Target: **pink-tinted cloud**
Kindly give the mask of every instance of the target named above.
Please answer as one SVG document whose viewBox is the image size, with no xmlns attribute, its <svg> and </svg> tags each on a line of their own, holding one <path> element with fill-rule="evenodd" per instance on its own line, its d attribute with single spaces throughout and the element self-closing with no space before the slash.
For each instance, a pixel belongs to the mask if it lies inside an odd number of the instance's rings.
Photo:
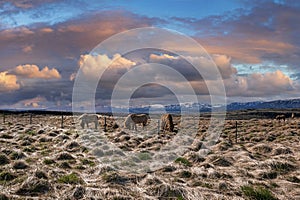
<svg viewBox="0 0 300 200">
<path fill-rule="evenodd" d="M 251 74 L 246 77 L 232 77 L 232 79 L 225 80 L 225 84 L 227 91 L 227 96 L 236 96 L 259 97 L 263 97 L 275 95 L 279 95 L 292 92 L 297 92 L 293 82 L 290 78 L 281 71 L 278 70 L 274 72 L 270 72 L 263 74 L 259 73 L 255 73 Z"/>
</svg>

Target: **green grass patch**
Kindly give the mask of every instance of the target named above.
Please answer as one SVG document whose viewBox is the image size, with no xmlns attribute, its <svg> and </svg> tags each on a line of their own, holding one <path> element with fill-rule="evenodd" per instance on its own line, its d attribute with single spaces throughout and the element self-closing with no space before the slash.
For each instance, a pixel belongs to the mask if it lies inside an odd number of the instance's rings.
<svg viewBox="0 0 300 200">
<path fill-rule="evenodd" d="M 43 162 L 45 165 L 50 165 L 55 163 L 56 162 L 52 159 L 44 159 Z"/>
<path fill-rule="evenodd" d="M 254 200 L 277 200 L 277 198 L 273 196 L 273 194 L 267 189 L 262 187 L 258 187 L 256 188 L 252 186 L 246 185 L 248 186 L 242 186 L 241 189 L 244 195 L 248 197 L 249 199 Z"/>
<path fill-rule="evenodd" d="M 32 130 L 28 130 L 27 132 L 26 130 L 26 134 L 31 135 L 31 136 L 36 135 L 36 132 Z"/>
<path fill-rule="evenodd" d="M 189 167 L 192 166 L 191 162 L 187 160 L 187 159 L 182 157 L 178 157 L 175 161 L 175 163 L 178 163 Z"/>
<path fill-rule="evenodd" d="M 82 179 L 77 175 L 74 173 L 70 173 L 72 174 L 65 175 L 60 177 L 58 180 L 59 183 L 72 184 L 82 184 L 84 183 Z"/>
<path fill-rule="evenodd" d="M 88 159 L 82 159 L 81 161 L 83 165 L 88 165 L 92 167 L 96 165 L 97 164 L 93 161 Z"/>
<path fill-rule="evenodd" d="M 141 160 L 151 160 L 152 158 L 150 153 L 144 152 L 142 152 L 138 154 L 138 158 Z"/>
</svg>

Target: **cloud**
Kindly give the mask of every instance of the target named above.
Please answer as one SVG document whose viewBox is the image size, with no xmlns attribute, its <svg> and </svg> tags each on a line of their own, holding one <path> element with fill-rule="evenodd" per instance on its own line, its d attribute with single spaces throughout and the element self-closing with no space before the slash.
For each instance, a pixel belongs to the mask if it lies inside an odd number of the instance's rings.
<svg viewBox="0 0 300 200">
<path fill-rule="evenodd" d="M 14 74 L 20 77 L 27 78 L 34 78 L 51 79 L 60 79 L 61 77 L 60 73 L 54 68 L 50 69 L 46 66 L 41 71 L 38 66 L 34 65 L 27 64 L 23 65 L 20 65 L 16 67 L 13 71 Z"/>
<path fill-rule="evenodd" d="M 83 74 L 84 75 L 90 78 L 99 78 L 99 74 L 105 72 L 103 71 L 108 70 L 109 75 L 105 75 L 109 77 L 109 79 L 114 80 L 114 78 L 120 71 L 124 72 L 126 71 L 133 66 L 137 64 L 136 63 L 130 60 L 123 57 L 119 54 L 115 54 L 111 59 L 107 54 L 93 56 L 88 54 L 85 55 L 81 55 L 78 63 Z M 70 78 L 72 80 L 74 77 L 73 73 Z"/>
<path fill-rule="evenodd" d="M 25 26 L 7 29 L 0 31 L 0 51 L 5 53 L 0 53 L 0 66 L 16 66 L 22 63 L 35 63 L 38 65 L 56 65 L 63 66 L 66 62 L 71 68 L 71 65 L 75 66 L 76 62 L 80 55 L 86 54 L 101 42 L 114 34 L 130 29 L 144 27 L 152 26 L 163 21 L 157 18 L 151 18 L 120 10 L 116 11 L 112 10 L 113 11 L 105 11 L 84 15 L 79 18 L 72 19 L 65 22 L 57 23 L 51 26 L 48 24 L 39 23 L 32 26 Z M 32 46 L 30 55 L 26 55 L 22 50 L 28 46 Z M 72 64 L 70 64 L 70 58 L 74 58 Z"/>
<path fill-rule="evenodd" d="M 179 56 L 174 56 L 167 54 L 158 55 L 154 54 L 150 54 L 149 61 L 152 62 L 165 64 L 177 70 L 187 78 L 187 80 L 195 80 L 199 79 L 199 75 L 196 70 L 190 65 L 194 63 L 201 63 L 200 73 L 201 72 L 209 75 L 205 77 L 216 77 L 214 73 L 216 72 L 214 71 L 210 71 L 211 67 L 215 67 L 215 66 L 211 64 L 214 62 L 223 78 L 230 78 L 231 76 L 232 75 L 237 73 L 237 69 L 233 67 L 231 63 L 231 59 L 229 56 L 218 54 L 213 54 L 212 57 L 213 61 L 206 59 L 202 57 L 190 56 L 183 58 Z M 188 59 L 191 63 L 191 64 L 187 62 L 185 59 Z"/>
<path fill-rule="evenodd" d="M 29 53 L 33 51 L 32 50 L 33 46 L 31 45 L 27 46 L 26 46 L 21 50 L 25 53 Z"/>
<path fill-rule="evenodd" d="M 225 84 L 228 96 L 238 96 L 259 97 L 263 97 L 279 95 L 281 94 L 294 92 L 295 93 L 297 92 L 297 88 L 295 88 L 292 80 L 281 71 L 278 70 L 274 72 L 269 72 L 264 74 L 258 73 L 254 73 L 247 76 L 246 77 L 242 76 L 232 77 L 231 79 L 225 80 Z"/>
<path fill-rule="evenodd" d="M 239 9 L 233 12 L 223 14 L 223 15 L 210 16 L 201 19 L 173 18 L 173 20 L 195 32 L 194 38 L 210 53 L 215 54 L 225 54 L 231 57 L 234 63 L 242 63 L 257 64 L 268 61 L 279 65 L 284 63 L 294 70 L 299 70 L 298 62 L 300 57 L 299 53 L 300 42 L 299 38 L 300 32 L 300 27 L 296 25 L 300 18 L 300 7 L 286 2 L 282 3 L 277 3 L 273 1 L 251 1 L 247 7 L 249 9 Z"/>
<path fill-rule="evenodd" d="M 18 90 L 20 87 L 19 83 L 17 81 L 17 77 L 14 75 L 8 74 L 8 72 L 0 72 L 0 92 L 8 92 L 16 90 Z"/>
</svg>

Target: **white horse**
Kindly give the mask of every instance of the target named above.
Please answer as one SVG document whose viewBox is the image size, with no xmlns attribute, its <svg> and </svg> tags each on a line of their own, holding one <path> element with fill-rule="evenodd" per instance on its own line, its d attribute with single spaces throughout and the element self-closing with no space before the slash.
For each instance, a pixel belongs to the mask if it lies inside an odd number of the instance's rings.
<svg viewBox="0 0 300 200">
<path fill-rule="evenodd" d="M 94 123 L 95 125 L 95 129 L 99 128 L 98 127 L 99 122 L 98 121 L 99 118 L 97 114 L 86 114 L 86 113 L 82 115 L 77 119 L 81 120 L 81 124 L 80 124 L 83 129 L 85 127 L 85 123 L 88 129 L 89 127 L 89 123 Z"/>
</svg>

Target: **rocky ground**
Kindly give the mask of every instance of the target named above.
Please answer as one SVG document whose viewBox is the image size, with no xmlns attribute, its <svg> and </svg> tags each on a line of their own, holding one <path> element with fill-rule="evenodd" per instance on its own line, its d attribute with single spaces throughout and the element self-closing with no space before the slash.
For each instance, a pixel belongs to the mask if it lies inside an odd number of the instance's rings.
<svg viewBox="0 0 300 200">
<path fill-rule="evenodd" d="M 300 199 L 300 119 L 295 119 L 284 122 L 279 122 L 272 119 L 265 119 L 237 120 L 238 128 L 238 137 L 236 142 L 236 120 L 226 120 L 220 137 L 210 152 L 205 147 L 205 140 L 210 121 L 206 119 L 197 120 L 193 117 L 189 118 L 188 124 L 198 128 L 193 135 L 194 139 L 181 155 L 172 158 L 171 162 L 161 163 L 153 152 L 158 152 L 178 135 L 181 129 L 187 135 L 190 129 L 183 127 L 179 120 L 175 120 L 178 133 L 157 133 L 157 119 L 153 119 L 146 130 L 132 131 L 121 128 L 123 117 L 115 118 L 107 118 L 107 132 L 103 131 L 103 118 L 98 130 L 93 129 L 93 125 L 88 129 L 81 129 L 72 116 L 64 117 L 64 128 L 61 128 L 61 116 L 34 116 L 30 123 L 29 116 L 20 115 L 6 116 L 5 122 L 0 122 L 0 200 L 5 199 L 231 199 Z M 160 163 L 160 167 L 149 168 L 140 173 L 138 169 L 142 162 L 149 166 L 153 163 Z M 129 160 L 132 171 L 121 167 L 127 165 Z M 118 160 L 134 153 L 128 160 Z M 198 153 L 207 150 L 207 156 Z M 107 160 L 111 158 L 117 158 L 116 162 Z M 113 165 L 109 163 L 117 163 L 120 167 Z"/>
</svg>

